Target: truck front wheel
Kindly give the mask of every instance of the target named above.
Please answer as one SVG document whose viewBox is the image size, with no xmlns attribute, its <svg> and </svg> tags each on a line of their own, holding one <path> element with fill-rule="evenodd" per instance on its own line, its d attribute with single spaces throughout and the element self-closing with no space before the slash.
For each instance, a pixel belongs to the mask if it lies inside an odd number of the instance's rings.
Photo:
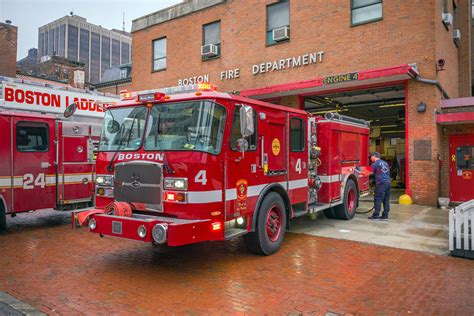
<svg viewBox="0 0 474 316">
<path fill-rule="evenodd" d="M 358 191 L 356 185 L 352 179 L 349 179 L 346 184 L 345 191 L 344 189 L 343 204 L 334 207 L 334 212 L 337 218 L 340 219 L 350 220 L 354 217 L 356 209 L 358 205 Z"/>
<path fill-rule="evenodd" d="M 284 239 L 286 226 L 286 213 L 284 203 L 279 194 L 275 192 L 270 192 L 264 199 L 258 211 L 257 226 L 255 231 L 244 236 L 244 240 L 248 250 L 257 254 L 270 255 L 276 252 L 280 247 Z"/>
</svg>

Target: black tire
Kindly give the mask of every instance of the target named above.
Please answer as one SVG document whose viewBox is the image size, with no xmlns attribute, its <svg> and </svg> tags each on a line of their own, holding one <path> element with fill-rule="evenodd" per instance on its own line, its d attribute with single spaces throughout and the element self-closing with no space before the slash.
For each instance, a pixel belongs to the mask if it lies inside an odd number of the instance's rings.
<svg viewBox="0 0 474 316">
<path fill-rule="evenodd" d="M 349 179 L 346 184 L 344 192 L 343 201 L 341 205 L 334 207 L 334 213 L 336 218 L 340 219 L 349 220 L 353 218 L 356 212 L 358 205 L 358 191 L 355 182 L 351 179 Z"/>
<path fill-rule="evenodd" d="M 5 208 L 2 202 L 0 200 L 0 230 L 7 231 L 6 213 Z"/>
<path fill-rule="evenodd" d="M 286 227 L 286 212 L 284 203 L 280 195 L 275 192 L 270 192 L 264 199 L 258 210 L 257 219 L 257 225 L 255 231 L 243 236 L 247 249 L 252 253 L 264 255 L 270 255 L 276 252 L 280 247 L 284 239 Z"/>
<path fill-rule="evenodd" d="M 333 219 L 337 217 L 335 216 L 333 208 L 328 208 L 330 209 L 327 209 L 323 211 L 325 215 L 328 219 Z"/>
</svg>

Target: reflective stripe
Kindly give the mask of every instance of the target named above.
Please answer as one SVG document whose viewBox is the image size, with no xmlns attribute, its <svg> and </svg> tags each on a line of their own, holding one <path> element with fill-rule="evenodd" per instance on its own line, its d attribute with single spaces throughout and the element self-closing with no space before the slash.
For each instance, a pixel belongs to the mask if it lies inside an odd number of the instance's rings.
<svg viewBox="0 0 474 316">
<path fill-rule="evenodd" d="M 322 183 L 332 183 L 341 181 L 341 176 L 340 174 L 336 174 L 338 175 L 326 176 L 318 175 L 318 176 Z"/>
<path fill-rule="evenodd" d="M 85 178 L 90 182 L 92 181 L 92 173 L 77 173 L 75 174 L 64 174 L 64 184 L 78 184 L 82 183 Z M 0 177 L 0 188 L 11 188 L 11 177 Z M 14 188 L 22 188 L 24 181 L 24 176 L 15 176 L 13 179 L 13 184 Z M 56 177 L 53 173 L 53 175 L 45 175 L 45 186 L 52 186 L 56 185 Z M 58 177 L 58 184 L 63 184 L 63 176 L 61 173 Z M 36 180 L 35 176 L 33 180 Z M 34 181 L 32 182 L 34 185 Z"/>
<path fill-rule="evenodd" d="M 81 173 L 77 174 L 65 174 L 64 177 L 64 184 L 82 183 L 83 181 L 83 179 L 87 179 L 89 183 L 90 182 L 92 181 L 92 174 Z M 58 184 L 62 184 L 63 182 L 63 176 L 61 175 L 59 175 Z"/>
<path fill-rule="evenodd" d="M 188 191 L 188 203 L 193 204 L 211 203 L 216 202 L 221 202 L 222 200 L 222 191 L 220 190 L 216 190 L 212 191 Z"/>
<path fill-rule="evenodd" d="M 249 186 L 247 189 L 247 197 L 250 197 L 259 196 L 265 187 L 272 183 L 265 183 L 267 184 L 262 184 L 253 186 Z M 308 183 L 308 181 L 305 177 L 304 179 L 294 180 L 288 182 L 290 190 L 306 187 L 307 187 Z M 234 189 L 227 189 L 226 192 L 226 201 L 230 201 L 235 200 L 237 199 L 237 195 L 236 188 L 232 188 Z M 287 184 L 286 180 L 285 182 L 277 182 L 286 190 L 288 190 Z"/>
<path fill-rule="evenodd" d="M 308 187 L 308 179 L 304 178 L 306 179 L 294 180 L 289 182 L 289 188 L 290 190 L 294 189 L 305 188 L 303 187 Z"/>
</svg>

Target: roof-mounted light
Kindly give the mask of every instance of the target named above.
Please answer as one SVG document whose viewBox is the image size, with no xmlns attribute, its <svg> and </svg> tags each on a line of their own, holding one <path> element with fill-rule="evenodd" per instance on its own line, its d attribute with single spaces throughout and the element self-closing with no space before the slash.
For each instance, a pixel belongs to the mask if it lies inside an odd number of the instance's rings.
<svg viewBox="0 0 474 316">
<path fill-rule="evenodd" d="M 139 94 L 138 97 L 138 101 L 141 102 L 147 102 L 160 101 L 164 101 L 165 95 L 164 93 L 158 92 L 152 92 L 154 93 Z"/>
</svg>

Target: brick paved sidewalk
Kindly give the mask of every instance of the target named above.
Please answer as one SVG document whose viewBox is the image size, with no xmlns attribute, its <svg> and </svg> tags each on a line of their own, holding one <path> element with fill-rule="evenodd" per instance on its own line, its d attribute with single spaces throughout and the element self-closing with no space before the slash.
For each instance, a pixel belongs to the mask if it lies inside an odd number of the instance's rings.
<svg viewBox="0 0 474 316">
<path fill-rule="evenodd" d="M 247 253 L 241 241 L 207 243 L 179 248 L 158 248 L 142 243 L 110 238 L 101 238 L 82 229 L 73 231 L 67 225 L 54 221 L 56 225 L 25 225 L 7 234 L 0 235 L 0 289 L 44 312 L 51 314 L 145 314 L 233 314 L 237 313 L 262 314 L 323 314 L 327 312 L 361 314 L 449 314 L 474 315 L 474 261 L 346 241 L 300 234 L 288 234 L 281 250 L 273 256 L 261 257 Z"/>
</svg>

